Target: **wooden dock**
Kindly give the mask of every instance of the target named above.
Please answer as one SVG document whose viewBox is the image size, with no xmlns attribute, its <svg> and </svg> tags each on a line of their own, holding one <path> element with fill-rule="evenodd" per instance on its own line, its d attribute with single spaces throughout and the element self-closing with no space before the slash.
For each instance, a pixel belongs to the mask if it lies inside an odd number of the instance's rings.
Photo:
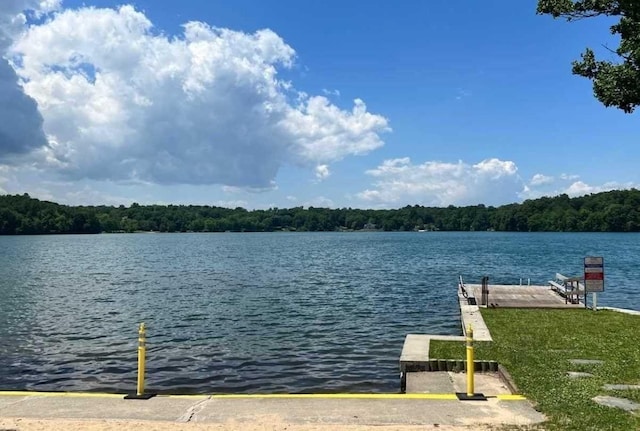
<svg viewBox="0 0 640 431">
<path fill-rule="evenodd" d="M 584 308 L 584 302 L 576 303 L 567 302 L 564 296 L 562 296 L 549 286 L 531 285 L 503 285 L 489 284 L 488 288 L 489 292 L 486 307 L 493 308 Z M 475 298 L 477 305 L 482 307 L 481 300 L 482 284 L 464 284 L 469 297 Z"/>
</svg>

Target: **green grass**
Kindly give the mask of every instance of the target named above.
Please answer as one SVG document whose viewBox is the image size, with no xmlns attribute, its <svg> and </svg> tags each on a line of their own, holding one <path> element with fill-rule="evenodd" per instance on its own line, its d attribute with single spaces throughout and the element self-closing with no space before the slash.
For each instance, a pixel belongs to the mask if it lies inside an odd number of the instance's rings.
<svg viewBox="0 0 640 431">
<path fill-rule="evenodd" d="M 621 396 L 640 403 L 640 390 L 608 391 L 601 388 L 605 384 L 640 384 L 640 317 L 608 311 L 524 309 L 483 309 L 482 314 L 494 340 L 493 342 L 475 342 L 476 359 L 495 360 L 506 367 L 521 392 L 536 404 L 537 409 L 547 415 L 550 420 L 543 427 L 550 430 L 640 430 L 640 414 L 634 414 L 618 409 L 601 406 L 590 400 L 596 395 Z M 430 357 L 441 359 L 461 359 L 466 355 L 463 343 L 431 341 Z M 568 359 L 599 359 L 605 362 L 600 365 L 571 365 Z M 594 378 L 571 379 L 566 376 L 566 371 L 584 371 L 592 373 Z"/>
</svg>

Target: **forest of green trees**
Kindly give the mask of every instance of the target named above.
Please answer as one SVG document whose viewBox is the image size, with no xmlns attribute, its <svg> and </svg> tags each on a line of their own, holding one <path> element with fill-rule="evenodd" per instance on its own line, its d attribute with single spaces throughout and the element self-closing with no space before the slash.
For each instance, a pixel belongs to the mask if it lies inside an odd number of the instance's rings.
<svg viewBox="0 0 640 431">
<path fill-rule="evenodd" d="M 130 206 L 67 206 L 32 198 L 28 195 L 0 195 L 0 235 L 155 231 L 162 232 L 206 232 L 321 231 L 374 230 L 397 231 L 428 230 L 453 231 L 515 231 L 522 232 L 539 231 L 640 232 L 640 190 L 633 189 L 612 191 L 574 198 L 564 195 L 527 200 L 520 204 L 512 204 L 496 207 L 482 205 L 459 207 L 451 206 L 444 208 L 438 207 L 408 206 L 398 209 L 381 210 L 344 208 L 338 209 L 296 207 L 288 209 L 247 210 L 242 208 L 231 209 L 211 206 L 177 205 L 140 205 L 135 203 Z"/>
</svg>

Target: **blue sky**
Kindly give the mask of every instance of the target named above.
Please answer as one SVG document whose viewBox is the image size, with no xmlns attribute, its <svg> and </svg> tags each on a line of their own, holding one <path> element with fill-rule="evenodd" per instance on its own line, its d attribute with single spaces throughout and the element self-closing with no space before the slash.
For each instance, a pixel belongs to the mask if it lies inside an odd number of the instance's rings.
<svg viewBox="0 0 640 431">
<path fill-rule="evenodd" d="M 191 203 L 253 208 L 305 206 L 392 208 L 416 204 L 436 206 L 478 204 L 497 205 L 566 192 L 572 196 L 619 188 L 637 187 L 637 115 L 602 106 L 593 96 L 590 81 L 571 75 L 571 63 L 589 46 L 606 59 L 613 58 L 601 45 L 617 46 L 609 31 L 610 19 L 596 19 L 570 23 L 535 14 L 536 2 L 391 1 L 351 2 L 247 1 L 138 1 L 125 5 L 109 1 L 12 0 L 0 8 L 0 50 L 12 70 L 0 71 L 0 83 L 17 101 L 0 108 L 10 120 L 0 127 L 0 192 L 21 193 L 69 204 Z"/>
</svg>

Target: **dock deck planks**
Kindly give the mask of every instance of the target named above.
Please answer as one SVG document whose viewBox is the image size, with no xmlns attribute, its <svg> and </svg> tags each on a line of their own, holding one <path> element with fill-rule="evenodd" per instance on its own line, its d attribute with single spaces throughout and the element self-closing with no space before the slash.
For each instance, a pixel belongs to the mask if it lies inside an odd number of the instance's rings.
<svg viewBox="0 0 640 431">
<path fill-rule="evenodd" d="M 584 303 L 565 303 L 565 298 L 547 286 L 532 285 L 528 286 L 512 285 L 500 285 L 490 284 L 487 307 L 508 308 L 584 308 Z M 481 284 L 465 284 L 465 288 L 469 293 L 469 297 L 474 296 L 480 306 L 481 292 Z"/>
</svg>

